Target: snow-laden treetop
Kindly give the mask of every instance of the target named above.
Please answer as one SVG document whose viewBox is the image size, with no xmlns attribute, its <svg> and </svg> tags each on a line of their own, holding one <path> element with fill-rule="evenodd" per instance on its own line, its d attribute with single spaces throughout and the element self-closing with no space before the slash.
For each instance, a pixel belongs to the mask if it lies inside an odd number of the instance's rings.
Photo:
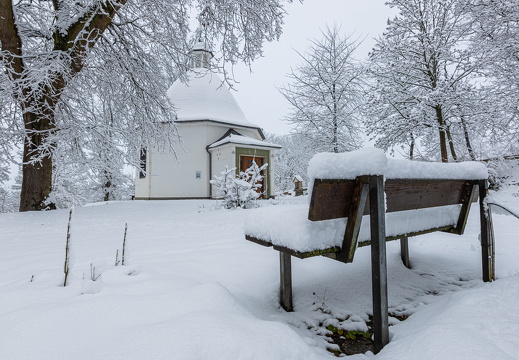
<svg viewBox="0 0 519 360">
<path fill-rule="evenodd" d="M 226 85 L 217 74 L 213 73 L 209 70 L 201 68 L 196 68 L 189 74 L 187 84 L 177 79 L 168 90 L 167 94 L 176 109 L 177 117 L 176 122 L 198 121 L 205 120 L 259 129 L 259 126 L 249 122 L 238 104 Z"/>
<path fill-rule="evenodd" d="M 387 178 L 397 179 L 400 178 L 423 179 L 462 179 L 467 180 L 488 179 L 488 172 L 486 166 L 478 162 L 471 162 L 449 163 L 426 162 L 398 159 L 387 158 L 382 150 L 374 148 L 366 148 L 358 150 L 344 153 L 321 153 L 317 154 L 309 161 L 308 174 L 311 179 L 354 179 L 358 176 L 365 175 L 383 175 Z"/>
</svg>

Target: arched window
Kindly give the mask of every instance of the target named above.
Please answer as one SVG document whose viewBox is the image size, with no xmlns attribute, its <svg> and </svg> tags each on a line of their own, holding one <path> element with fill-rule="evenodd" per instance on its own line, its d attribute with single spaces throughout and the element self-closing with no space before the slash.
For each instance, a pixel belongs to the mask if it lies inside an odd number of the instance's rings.
<svg viewBox="0 0 519 360">
<path fill-rule="evenodd" d="M 147 155 L 147 151 L 145 147 L 141 147 L 140 152 L 140 167 L 139 178 L 145 178 L 146 176 L 146 171 Z"/>
</svg>

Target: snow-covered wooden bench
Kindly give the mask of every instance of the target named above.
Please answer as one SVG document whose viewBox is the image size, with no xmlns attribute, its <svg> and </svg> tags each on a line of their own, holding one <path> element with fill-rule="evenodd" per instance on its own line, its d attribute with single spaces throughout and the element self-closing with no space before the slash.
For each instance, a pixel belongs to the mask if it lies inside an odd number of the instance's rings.
<svg viewBox="0 0 519 360">
<path fill-rule="evenodd" d="M 372 261 L 373 321 L 375 348 L 376 353 L 389 341 L 385 241 L 401 239 L 402 260 L 409 268 L 408 237 L 438 231 L 463 234 L 471 205 L 480 195 L 481 240 L 484 281 L 492 281 L 494 252 L 491 215 L 485 204 L 488 174 L 485 166 L 478 163 L 458 163 L 450 164 L 417 162 L 402 160 L 388 159 L 381 150 L 373 149 L 364 149 L 349 153 L 337 154 L 318 154 L 309 163 L 309 174 L 313 182 L 310 205 L 269 207 L 257 209 L 247 220 L 245 227 L 246 239 L 265 246 L 270 246 L 279 251 L 281 268 L 280 303 L 287 311 L 292 311 L 291 256 L 305 258 L 321 255 L 346 263 L 352 262 L 357 247 L 371 245 Z"/>
</svg>

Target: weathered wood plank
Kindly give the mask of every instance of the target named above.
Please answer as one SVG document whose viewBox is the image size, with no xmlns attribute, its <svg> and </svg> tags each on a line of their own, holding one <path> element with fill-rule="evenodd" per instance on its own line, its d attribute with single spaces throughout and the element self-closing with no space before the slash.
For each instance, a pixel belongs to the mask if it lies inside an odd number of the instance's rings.
<svg viewBox="0 0 519 360">
<path fill-rule="evenodd" d="M 250 241 L 260 245 L 273 248 L 278 251 L 284 252 L 298 258 L 303 259 L 316 256 L 324 256 L 343 262 L 352 262 L 350 261 L 344 261 L 339 257 L 337 259 L 337 254 L 341 252 L 341 247 L 334 247 L 326 249 L 317 250 L 306 252 L 300 252 L 285 247 L 274 245 L 268 241 L 256 238 L 246 235 L 245 238 Z M 403 236 L 411 237 L 439 231 L 443 231 L 452 233 L 456 231 L 453 225 L 450 225 L 441 227 L 415 232 L 410 232 L 386 237 L 386 241 L 398 240 Z M 371 239 L 357 242 L 357 247 L 363 247 L 371 245 Z"/>
<path fill-rule="evenodd" d="M 386 203 L 387 205 L 386 212 L 393 212 L 434 207 L 458 204 L 462 204 L 465 194 L 467 180 L 421 179 L 386 179 L 385 184 Z M 308 218 L 313 221 L 318 221 L 339 218 L 348 217 L 353 201 L 355 185 L 355 180 L 315 179 L 314 184 Z M 364 208 L 364 215 L 369 214 L 369 203 Z"/>
<path fill-rule="evenodd" d="M 466 180 L 418 179 L 387 179 L 385 183 L 386 203 L 387 203 L 386 212 L 393 212 L 442 206 L 458 204 L 462 203 L 464 189 L 465 189 Z"/>
<path fill-rule="evenodd" d="M 330 254 L 340 251 L 340 247 L 335 247 L 326 249 L 322 249 L 306 252 L 302 252 L 291 249 L 286 247 L 275 245 L 273 245 L 274 250 L 275 250 L 289 254 L 292 256 L 302 259 L 318 256 Z"/>
<path fill-rule="evenodd" d="M 272 245 L 273 244 L 266 240 L 265 240 L 250 236 L 251 235 L 245 235 L 245 239 L 260 245 L 268 247 L 271 247 Z"/>
<path fill-rule="evenodd" d="M 355 186 L 355 180 L 341 180 L 319 179 L 315 179 L 309 209 L 309 220 L 316 221 L 324 220 L 347 217 L 351 206 L 351 202 Z"/>
<path fill-rule="evenodd" d="M 389 241 L 398 240 L 403 236 L 411 237 L 430 233 L 440 231 L 453 232 L 450 230 L 454 230 L 454 226 L 450 225 L 445 225 L 447 226 L 438 227 L 430 229 L 414 232 L 407 232 L 403 234 L 399 234 L 392 236 L 387 236 L 385 241 Z M 367 240 L 359 241 L 358 243 L 358 247 L 362 247 L 371 245 L 371 240 Z"/>
<path fill-rule="evenodd" d="M 245 235 L 246 240 L 248 240 L 257 244 L 268 247 L 272 247 L 276 250 L 290 255 L 299 258 L 303 259 L 311 257 L 332 254 L 340 251 L 340 247 L 334 247 L 326 249 L 320 249 L 306 252 L 302 252 L 285 247 L 277 245 L 273 245 L 269 240 L 260 239 L 249 235 Z"/>
</svg>

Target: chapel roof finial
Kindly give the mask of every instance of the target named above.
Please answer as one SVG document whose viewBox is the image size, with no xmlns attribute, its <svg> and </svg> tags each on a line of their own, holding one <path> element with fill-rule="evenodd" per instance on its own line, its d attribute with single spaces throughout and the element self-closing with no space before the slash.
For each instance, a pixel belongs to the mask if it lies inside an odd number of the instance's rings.
<svg viewBox="0 0 519 360">
<path fill-rule="evenodd" d="M 210 19 L 212 12 L 209 6 L 207 5 L 200 14 L 198 18 L 200 26 L 197 32 L 198 34 L 198 41 L 194 46 L 192 50 L 192 68 L 210 68 L 210 61 L 213 57 L 212 52 L 207 49 L 207 45 L 206 41 L 207 37 L 207 28 L 210 23 Z"/>
</svg>

